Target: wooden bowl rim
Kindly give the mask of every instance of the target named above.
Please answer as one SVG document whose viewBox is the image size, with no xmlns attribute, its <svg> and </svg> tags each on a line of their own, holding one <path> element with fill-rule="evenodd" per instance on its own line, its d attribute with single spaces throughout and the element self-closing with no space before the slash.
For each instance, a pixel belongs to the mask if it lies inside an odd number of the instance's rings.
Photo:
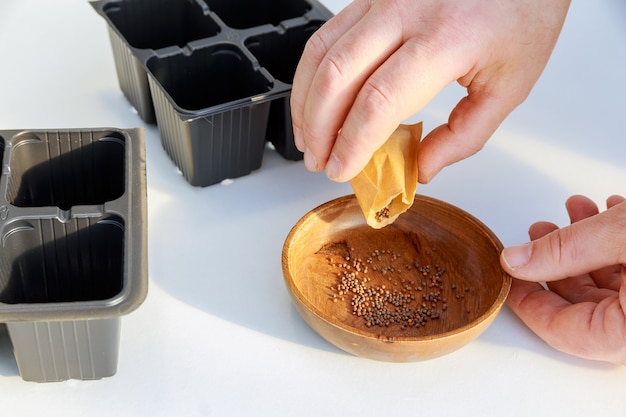
<svg viewBox="0 0 626 417">
<path fill-rule="evenodd" d="M 383 339 L 387 341 L 417 343 L 432 340 L 438 340 L 456 336 L 480 327 L 482 323 L 491 319 L 500 311 L 506 300 L 512 283 L 512 277 L 502 269 L 502 284 L 498 295 L 490 307 L 484 313 L 468 323 L 453 330 L 441 333 L 419 336 L 406 337 L 402 336 L 387 336 L 377 335 L 373 332 L 369 332 L 350 326 L 339 320 L 332 320 L 315 305 L 308 300 L 296 284 L 288 267 L 288 256 L 292 241 L 302 226 L 321 210 L 329 207 L 356 202 L 355 194 L 348 194 L 334 199 L 321 204 L 311 210 L 298 220 L 289 232 L 285 240 L 282 251 L 282 263 L 283 277 L 290 293 L 307 310 L 326 323 L 349 333 L 373 340 Z M 414 198 L 422 203 L 440 205 L 449 210 L 454 211 L 474 227 L 480 229 L 499 252 L 503 250 L 503 245 L 496 235 L 481 221 L 463 209 L 441 200 L 431 197 L 417 194 Z M 413 210 L 415 205 L 408 210 Z M 366 224 L 364 218 L 362 224 Z"/>
</svg>

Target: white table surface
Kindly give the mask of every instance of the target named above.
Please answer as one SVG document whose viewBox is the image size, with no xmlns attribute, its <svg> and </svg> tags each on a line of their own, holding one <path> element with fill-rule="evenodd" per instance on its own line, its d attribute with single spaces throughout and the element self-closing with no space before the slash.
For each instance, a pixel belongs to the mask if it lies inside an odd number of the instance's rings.
<svg viewBox="0 0 626 417">
<path fill-rule="evenodd" d="M 332 183 L 321 174 L 308 173 L 301 162 L 287 162 L 268 148 L 262 168 L 229 184 L 196 189 L 186 183 L 161 146 L 156 127 L 144 124 L 131 108 L 118 86 L 106 25 L 85 0 L 1 0 L 0 5 L 0 129 L 45 128 L 145 127 L 146 132 L 149 219 L 149 295 L 139 309 L 123 318 L 118 372 L 115 376 L 96 381 L 75 381 L 43 384 L 24 382 L 19 376 L 7 334 L 0 331 L 0 414 L 4 416 L 338 416 L 425 415 L 470 416 L 621 416 L 626 415 L 626 368 L 583 360 L 554 351 L 529 331 L 506 307 L 482 336 L 461 350 L 435 360 L 408 364 L 382 363 L 350 356 L 324 341 L 306 325 L 292 306 L 282 279 L 280 257 L 283 241 L 291 226 L 312 207 L 352 191 L 348 185 Z M 444 200 L 471 212 L 493 229 L 506 246 L 526 241 L 528 225 L 540 219 L 567 224 L 563 201 L 574 192 L 588 195 L 601 204 L 610 193 L 626 194 L 626 82 L 626 6 L 622 0 L 574 1 L 563 33 L 547 69 L 528 100 L 508 118 L 481 153 L 442 172 L 430 185 L 418 187 L 418 192 Z M 430 129 L 442 122 L 464 91 L 453 85 L 414 118 Z M 325 0 L 325 4 L 335 13 L 347 4 L 347 0 Z"/>
</svg>

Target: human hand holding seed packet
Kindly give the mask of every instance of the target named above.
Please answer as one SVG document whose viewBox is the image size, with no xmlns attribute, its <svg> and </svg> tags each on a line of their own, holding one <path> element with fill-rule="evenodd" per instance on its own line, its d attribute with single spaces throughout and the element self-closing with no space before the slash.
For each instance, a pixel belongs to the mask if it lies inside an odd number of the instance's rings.
<svg viewBox="0 0 626 417">
<path fill-rule="evenodd" d="M 295 144 L 304 154 L 305 167 L 314 171 L 325 171 L 330 179 L 341 182 L 349 180 L 362 170 L 373 153 L 400 123 L 418 112 L 443 89 L 457 81 L 468 92 L 450 112 L 446 122 L 424 135 L 419 156 L 420 182 L 427 183 L 444 167 L 471 155 L 480 150 L 507 115 L 526 98 L 543 70 L 555 44 L 566 15 L 570 0 L 511 0 L 495 2 L 480 0 L 442 0 L 438 1 L 404 0 L 354 0 L 313 34 L 305 47 L 293 79 L 291 105 Z"/>
<path fill-rule="evenodd" d="M 354 0 L 312 36 L 304 50 L 293 81 L 291 104 L 295 144 L 304 154 L 304 163 L 310 171 L 323 171 L 334 181 L 347 181 L 355 176 L 398 123 L 419 111 L 445 87 L 456 81 L 468 92 L 451 111 L 447 121 L 426 134 L 420 145 L 419 160 L 419 181 L 426 184 L 444 167 L 476 153 L 511 111 L 525 100 L 545 67 L 558 38 L 571 0 L 511 0 L 499 2 L 476 0 L 443 0 L 436 2 L 413 0 Z M 574 196 L 566 204 L 573 224 L 560 229 L 554 224 L 536 223 L 529 230 L 532 242 L 503 250 L 501 265 L 515 279 L 508 301 L 512 309 L 535 333 L 559 350 L 590 359 L 626 364 L 626 200 L 614 195 L 607 200 L 607 211 L 600 213 L 593 202 L 581 196 Z"/>
<path fill-rule="evenodd" d="M 411 125 L 400 125 L 382 146 L 374 154 L 363 170 L 353 178 L 350 182 L 363 213 L 369 226 L 378 229 L 394 222 L 396 218 L 410 208 L 413 203 L 418 179 L 417 157 L 422 131 L 422 122 Z"/>
</svg>

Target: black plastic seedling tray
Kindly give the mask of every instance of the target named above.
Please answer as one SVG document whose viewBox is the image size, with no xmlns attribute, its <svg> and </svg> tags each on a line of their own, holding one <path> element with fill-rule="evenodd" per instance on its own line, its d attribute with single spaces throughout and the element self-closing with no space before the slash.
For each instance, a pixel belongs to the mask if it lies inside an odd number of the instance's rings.
<svg viewBox="0 0 626 417">
<path fill-rule="evenodd" d="M 0 182 L 0 323 L 5 323 L 10 338 L 21 377 L 25 380 L 43 382 L 77 379 L 97 379 L 113 375 L 117 369 L 121 316 L 140 306 L 147 293 L 147 211 L 144 138 L 142 129 L 107 129 L 86 130 L 0 130 L 0 159 L 3 165 Z"/>
<path fill-rule="evenodd" d="M 107 22 L 120 88 L 145 122 L 156 122 L 160 130 L 162 145 L 191 185 L 208 186 L 229 178 L 241 177 L 261 167 L 265 142 L 269 140 L 283 157 L 290 160 L 299 160 L 303 156 L 294 146 L 289 101 L 294 73 L 307 39 L 333 14 L 315 0 L 98 0 L 90 3 Z"/>
</svg>

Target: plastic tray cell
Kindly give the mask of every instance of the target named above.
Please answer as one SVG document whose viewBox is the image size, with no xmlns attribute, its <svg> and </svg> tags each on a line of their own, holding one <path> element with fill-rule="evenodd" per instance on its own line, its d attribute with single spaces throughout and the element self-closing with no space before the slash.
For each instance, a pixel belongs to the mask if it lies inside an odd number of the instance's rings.
<svg viewBox="0 0 626 417">
<path fill-rule="evenodd" d="M 219 33 L 220 27 L 205 11 L 202 5 L 193 1 L 159 0 L 134 0 L 132 1 L 120 1 L 107 3 L 103 10 L 113 25 L 131 47 L 139 49 L 151 49 L 155 50 L 174 45 L 181 47 L 192 41 L 214 36 Z"/>
<path fill-rule="evenodd" d="M 108 216 L 101 218 L 81 217 L 62 221 L 55 219 L 32 219 L 16 221 L 6 226 L 2 236 L 3 248 L 3 258 L 9 263 L 2 268 L 7 271 L 0 283 L 0 302 L 6 304 L 56 303 L 112 299 L 121 292 L 123 285 L 123 268 L 124 223 L 119 216 Z"/>
<path fill-rule="evenodd" d="M 110 23 L 109 32 L 120 87 L 143 120 L 150 124 L 155 121 L 154 109 L 151 101 L 146 73 L 143 63 L 136 55 L 139 50 L 156 50 L 174 45 L 182 47 L 195 40 L 215 36 L 221 29 L 205 11 L 202 3 L 185 0 L 133 0 L 131 1 L 113 1 L 105 3 L 100 10 Z"/>
<path fill-rule="evenodd" d="M 99 379 L 116 373 L 122 315 L 129 313 L 142 303 L 147 293 L 147 210 L 143 130 L 96 129 L 90 130 L 66 130 L 30 130 L 0 131 L 0 137 L 4 138 L 2 175 L 0 180 L 0 323 L 5 323 L 14 351 L 21 377 L 28 381 L 46 382 L 70 379 Z"/>
<path fill-rule="evenodd" d="M 303 157 L 294 146 L 289 100 L 294 72 L 307 40 L 332 14 L 316 0 L 97 0 L 90 3 L 108 24 L 114 59 L 120 87 L 145 122 L 157 122 L 163 147 L 191 185 L 206 186 L 248 174 L 261 166 L 265 142 L 269 140 L 284 158 L 297 161 Z"/>
<path fill-rule="evenodd" d="M 3 266 L 10 272 L 1 284 L 0 302 L 17 306 L 47 303 L 59 304 L 77 302 L 92 303 L 112 299 L 121 292 L 123 285 L 123 225 L 117 217 L 99 219 L 81 218 L 65 223 L 52 219 L 38 219 L 16 222 L 7 227 L 3 236 L 3 258 L 13 260 L 11 264 Z M 113 375 L 116 370 L 120 324 L 120 318 L 95 320 L 12 322 L 7 323 L 21 377 L 26 380 L 42 382 L 70 379 L 95 379 Z"/>
<path fill-rule="evenodd" d="M 162 100 L 155 99 L 155 110 L 163 144 L 190 184 L 200 186 L 212 185 L 227 178 L 236 178 L 247 174 L 261 166 L 269 105 L 268 101 L 257 103 L 246 99 L 251 96 L 261 96 L 271 90 L 271 83 L 262 73 L 254 69 L 252 63 L 238 47 L 227 44 L 219 44 L 196 50 L 191 54 L 178 54 L 163 58 L 153 58 L 146 63 L 151 75 L 149 79 L 153 96 Z M 181 141 L 181 137 L 188 139 Z"/>
<path fill-rule="evenodd" d="M 260 72 L 255 70 L 251 62 L 237 47 L 227 44 L 222 44 L 196 50 L 192 53 L 172 55 L 164 58 L 153 58 L 148 61 L 147 65 L 151 73 L 172 100 L 172 104 L 176 106 L 179 111 L 192 114 L 203 109 L 268 93 L 271 88 L 271 83 Z"/>
<path fill-rule="evenodd" d="M 122 134 L 115 132 L 101 138 L 76 132 L 63 133 L 57 132 L 44 134 L 26 133 L 18 136 L 14 139 L 11 166 L 12 174 L 9 181 L 8 197 L 11 204 L 21 207 L 56 206 L 65 210 L 77 205 L 99 204 L 116 199 L 124 193 L 125 140 Z"/>
</svg>

